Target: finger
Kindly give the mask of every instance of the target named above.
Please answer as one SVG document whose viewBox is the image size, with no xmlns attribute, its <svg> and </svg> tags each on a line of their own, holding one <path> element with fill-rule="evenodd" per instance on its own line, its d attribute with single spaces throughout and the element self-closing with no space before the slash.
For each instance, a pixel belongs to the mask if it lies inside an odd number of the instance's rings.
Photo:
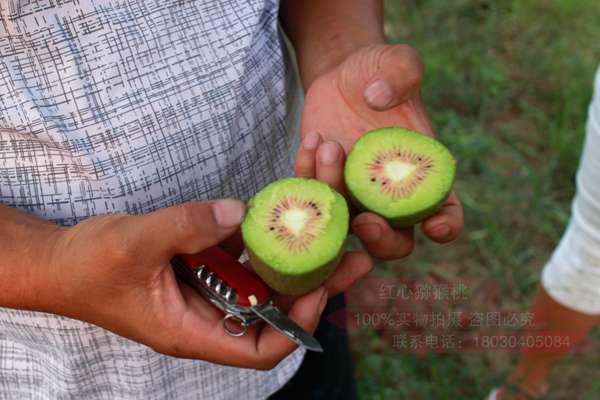
<svg viewBox="0 0 600 400">
<path fill-rule="evenodd" d="M 301 144 L 301 146 L 297 154 L 295 164 L 295 173 L 297 177 L 312 178 L 316 178 L 316 152 L 321 142 L 321 138 L 319 134 L 315 132 L 309 132 L 304 138 Z"/>
<path fill-rule="evenodd" d="M 385 111 L 396 108 L 403 126 L 407 128 L 433 136 L 434 132 L 433 127 L 420 96 L 420 87 L 423 76 L 423 64 L 417 51 L 412 47 L 405 45 L 398 45 L 394 46 L 383 46 L 373 48 L 369 65 L 366 73 L 367 79 L 363 95 L 366 104 L 372 109 L 378 111 Z"/>
<path fill-rule="evenodd" d="M 186 302 L 187 310 L 182 319 L 175 342 L 166 353 L 173 356 L 201 360 L 224 365 L 249 368 L 255 368 L 254 364 L 257 360 L 256 339 L 257 329 L 253 327 L 248 330 L 245 335 L 238 337 L 231 336 L 224 330 L 224 314 L 196 292 L 196 291 L 185 284 L 180 284 L 181 293 Z M 227 349 L 226 353 L 221 349 Z"/>
<path fill-rule="evenodd" d="M 364 98 L 369 107 L 377 111 L 384 111 L 395 107 L 418 95 L 424 68 L 420 57 L 415 49 L 407 45 L 395 45 L 393 46 L 381 46 L 373 48 L 366 63 L 367 67 L 365 74 L 367 78 L 367 83 L 364 90 Z"/>
<path fill-rule="evenodd" d="M 399 230 L 395 230 L 391 228 L 387 221 L 379 216 L 371 213 L 363 213 L 355 217 L 352 223 L 352 227 L 353 231 L 370 254 L 375 257 L 386 260 L 402 258 L 410 254 L 414 248 L 413 228 Z"/>
<path fill-rule="evenodd" d="M 223 326 L 223 314 L 186 285 L 181 285 L 181 293 L 184 298 L 188 308 L 181 322 L 181 327 L 177 331 L 177 335 L 170 339 L 170 343 L 155 343 L 154 347 L 159 351 L 179 357 L 199 359 L 214 363 L 232 366 L 266 370 L 274 367 L 291 352 L 297 348 L 296 344 L 270 326 L 258 327 L 253 325 L 242 337 L 233 337 L 225 332 Z M 327 291 L 322 287 L 297 300 L 288 314 L 289 318 L 296 322 L 301 328 L 310 333 L 314 332 L 327 301 Z"/>
<path fill-rule="evenodd" d="M 221 331 L 215 330 L 210 341 L 210 345 L 200 346 L 193 354 L 193 358 L 200 358 L 215 363 L 255 369 L 268 370 L 273 368 L 284 358 L 299 346 L 268 324 L 261 329 L 255 326 L 250 328 L 244 336 L 234 338 L 223 335 Z M 292 320 L 301 328 L 309 333 L 313 333 L 318 325 L 321 315 L 326 305 L 328 296 L 325 288 L 321 287 L 314 291 L 297 299 L 287 315 Z M 228 352 L 222 352 L 223 348 L 227 348 Z M 201 342 L 206 343 L 205 336 Z"/>
<path fill-rule="evenodd" d="M 270 326 L 266 326 L 261 332 L 256 343 L 256 348 L 258 355 L 257 363 L 260 369 L 271 369 L 277 365 L 280 361 L 297 348 L 297 345 L 288 338 Z M 310 333 L 314 332 L 319 322 L 322 313 L 326 305 L 328 297 L 327 290 L 322 287 L 298 299 L 288 313 L 288 317 L 304 330 Z"/>
<path fill-rule="evenodd" d="M 316 178 L 328 184 L 340 193 L 345 195 L 345 187 L 343 175 L 344 173 L 344 162 L 345 160 L 344 151 L 341 145 L 333 141 L 327 141 L 319 146 L 317 153 Z"/>
<path fill-rule="evenodd" d="M 334 273 L 326 281 L 323 285 L 327 290 L 330 298 L 349 289 L 358 281 L 368 274 L 372 270 L 374 265 L 370 256 L 364 252 L 358 251 L 345 253 Z"/>
<path fill-rule="evenodd" d="M 177 253 L 194 254 L 219 243 L 237 230 L 245 214 L 245 206 L 241 201 L 230 199 L 205 202 L 193 202 L 162 209 L 144 216 L 132 217 L 127 221 L 129 225 L 128 233 L 134 237 L 146 248 L 152 250 L 166 251 L 166 257 Z"/>
<path fill-rule="evenodd" d="M 462 230 L 464 222 L 463 208 L 455 192 L 452 193 L 438 212 L 425 220 L 422 224 L 422 231 L 431 239 L 440 243 L 445 243 L 453 240 L 457 238 Z"/>
</svg>

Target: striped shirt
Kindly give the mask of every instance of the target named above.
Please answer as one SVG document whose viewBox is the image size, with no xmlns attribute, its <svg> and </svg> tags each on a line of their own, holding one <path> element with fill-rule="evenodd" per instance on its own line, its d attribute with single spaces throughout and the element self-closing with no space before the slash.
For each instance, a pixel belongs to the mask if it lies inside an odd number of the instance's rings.
<svg viewBox="0 0 600 400">
<path fill-rule="evenodd" d="M 73 225 L 92 216 L 121 212 L 140 214 L 188 201 L 235 197 L 245 200 L 270 181 L 291 173 L 293 151 L 297 145 L 298 110 L 301 102 L 297 79 L 277 25 L 278 1 L 265 0 L 0 0 L 0 202 L 63 225 Z M 304 353 L 297 351 L 268 373 L 164 356 L 94 325 L 50 314 L 0 308 L 0 399 L 59 399 L 199 399 L 264 398 L 284 384 L 297 369 Z"/>
</svg>

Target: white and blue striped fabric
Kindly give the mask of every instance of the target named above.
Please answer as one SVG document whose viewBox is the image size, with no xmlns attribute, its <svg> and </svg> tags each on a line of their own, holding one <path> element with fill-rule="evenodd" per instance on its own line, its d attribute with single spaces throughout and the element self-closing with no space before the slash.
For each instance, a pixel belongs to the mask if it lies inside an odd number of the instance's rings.
<svg viewBox="0 0 600 400">
<path fill-rule="evenodd" d="M 0 0 L 0 202 L 63 225 L 72 225 L 92 216 L 120 212 L 139 214 L 187 201 L 234 197 L 246 200 L 269 181 L 291 173 L 292 159 L 297 143 L 298 112 L 301 102 L 297 79 L 277 25 L 278 2 L 274 0 Z M 0 399 L 261 399 L 278 389 L 292 376 L 303 358 L 301 350 L 294 353 L 269 373 L 168 357 L 95 326 L 54 315 L 0 308 Z"/>
</svg>

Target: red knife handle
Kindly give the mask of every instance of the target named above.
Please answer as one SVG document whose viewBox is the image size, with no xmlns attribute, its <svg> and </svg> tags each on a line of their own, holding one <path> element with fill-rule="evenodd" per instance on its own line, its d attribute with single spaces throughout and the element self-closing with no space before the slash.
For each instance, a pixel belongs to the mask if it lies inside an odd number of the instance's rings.
<svg viewBox="0 0 600 400">
<path fill-rule="evenodd" d="M 237 304 L 244 306 L 252 306 L 265 303 L 270 299 L 271 292 L 267 285 L 254 273 L 243 266 L 240 262 L 223 250 L 217 247 L 211 247 L 199 253 L 191 255 L 180 255 L 178 256 L 190 269 L 195 270 L 203 266 L 213 273 L 227 285 L 236 291 L 237 295 Z"/>
</svg>

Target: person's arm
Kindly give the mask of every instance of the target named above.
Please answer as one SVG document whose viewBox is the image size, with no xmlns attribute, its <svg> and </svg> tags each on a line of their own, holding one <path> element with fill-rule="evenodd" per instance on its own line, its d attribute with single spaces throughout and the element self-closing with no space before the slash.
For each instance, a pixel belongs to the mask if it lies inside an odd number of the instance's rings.
<svg viewBox="0 0 600 400">
<path fill-rule="evenodd" d="M 305 88 L 308 88 L 315 78 L 335 67 L 357 49 L 371 44 L 381 44 L 385 42 L 383 23 L 383 0 L 282 0 L 281 5 L 281 21 L 294 46 L 298 56 L 300 70 Z"/>
<path fill-rule="evenodd" d="M 261 329 L 248 331 L 243 337 L 231 337 L 222 328 L 223 314 L 189 287 L 178 283 L 169 262 L 175 254 L 195 254 L 215 245 L 224 244 L 233 252 L 242 252 L 233 244 L 238 242 L 236 235 L 245 213 L 245 205 L 235 199 L 186 203 L 138 216 L 121 214 L 92 217 L 72 227 L 62 227 L 0 204 L 0 307 L 49 312 L 92 323 L 148 346 L 159 352 L 177 357 L 199 359 L 219 364 L 258 369 L 271 369 L 298 346 L 268 325 Z M 327 293 L 335 294 L 345 290 L 370 269 L 370 263 L 357 254 L 347 253 L 337 271 L 318 289 L 301 297 L 276 296 L 275 300 L 286 307 L 289 317 L 308 332 L 314 332 L 327 301 Z"/>
<path fill-rule="evenodd" d="M 52 252 L 54 248 L 55 241 L 66 228 L 61 227 L 38 218 L 31 216 L 11 207 L 0 205 L 0 306 L 12 308 L 42 311 L 48 311 L 52 297 L 52 286 L 50 278 L 48 264 L 53 258 Z"/>
<path fill-rule="evenodd" d="M 281 21 L 296 50 L 300 72 L 306 93 L 301 126 L 302 145 L 296 157 L 295 174 L 307 178 L 316 178 L 329 184 L 341 193 L 345 193 L 343 174 L 345 158 L 357 139 L 369 130 L 391 126 L 398 126 L 433 136 L 434 130 L 420 96 L 424 68 L 419 53 L 407 44 L 385 44 L 383 16 L 383 2 L 379 0 L 281 0 Z M 380 216 L 370 213 L 362 213 L 352 219 L 352 228 L 370 254 L 381 259 L 395 259 L 408 255 L 414 247 L 412 229 L 395 230 Z M 455 239 L 460 233 L 463 223 L 462 206 L 453 192 L 438 213 L 427 218 L 421 225 L 426 235 L 436 242 L 444 243 Z"/>
<path fill-rule="evenodd" d="M 298 346 L 269 326 L 261 330 L 251 330 L 243 337 L 231 337 L 222 328 L 223 314 L 186 285 L 179 285 L 170 266 L 170 260 L 176 254 L 193 254 L 222 242 L 236 232 L 244 215 L 245 205 L 235 199 L 181 204 L 141 216 L 113 215 L 90 218 L 72 227 L 62 227 L 0 204 L 0 307 L 49 312 L 89 322 L 146 345 L 164 354 L 247 368 L 270 369 Z M 314 331 L 326 302 L 326 288 L 321 288 L 294 301 L 288 315 L 307 331 Z"/>
</svg>

